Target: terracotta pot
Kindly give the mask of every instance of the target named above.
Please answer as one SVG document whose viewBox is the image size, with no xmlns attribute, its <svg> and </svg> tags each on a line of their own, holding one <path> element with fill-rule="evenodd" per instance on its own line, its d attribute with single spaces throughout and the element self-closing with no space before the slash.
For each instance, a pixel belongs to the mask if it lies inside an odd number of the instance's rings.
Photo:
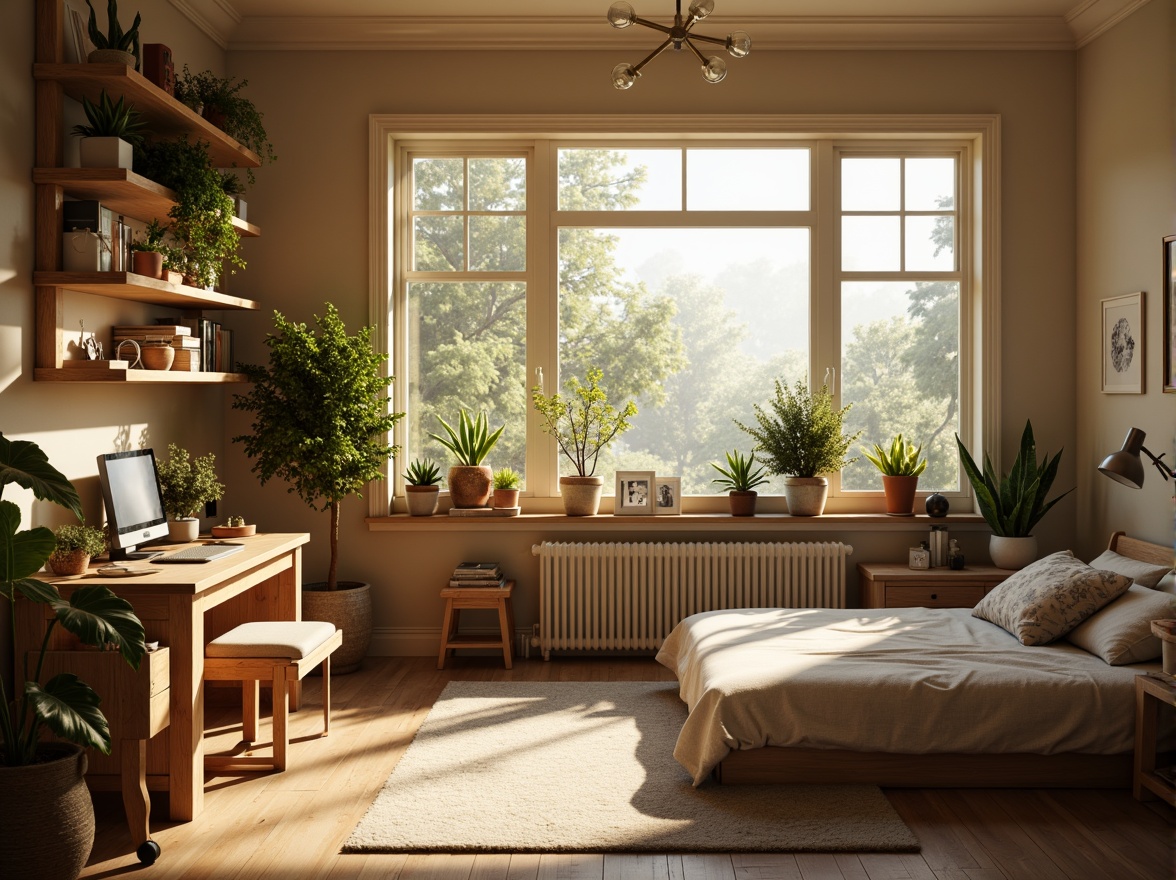
<svg viewBox="0 0 1176 880">
<path fill-rule="evenodd" d="M 448 468 L 447 482 L 453 506 L 457 508 L 481 508 L 489 506 L 492 484 L 493 471 L 488 465 L 466 466 L 458 466 Z"/>
<path fill-rule="evenodd" d="M 190 517 L 169 520 L 168 525 L 169 538 L 172 542 L 183 543 L 196 541 L 199 535 L 199 519 Z"/>
<path fill-rule="evenodd" d="M 79 575 L 85 572 L 88 568 L 90 556 L 85 549 L 66 551 L 55 550 L 48 559 L 48 569 L 57 576 L 66 576 Z"/>
<path fill-rule="evenodd" d="M 824 477 L 785 477 L 785 495 L 790 516 L 819 516 L 823 511 L 826 502 L 828 491 L 828 480 Z"/>
<path fill-rule="evenodd" d="M 990 535 L 989 550 L 993 565 L 999 568 L 1009 570 L 1018 570 L 1026 567 L 1037 559 L 1037 542 L 1034 536 L 1018 537 L 1006 537 Z"/>
<path fill-rule="evenodd" d="M 517 488 L 512 489 L 495 489 L 493 495 L 493 506 L 500 509 L 505 508 L 513 508 L 518 506 L 520 490 Z"/>
<path fill-rule="evenodd" d="M 132 268 L 134 273 L 156 279 L 162 278 L 163 272 L 163 256 L 160 252 L 136 250 L 132 252 Z"/>
<path fill-rule="evenodd" d="M 143 365 L 150 370 L 166 371 L 171 368 L 175 359 L 175 349 L 168 345 L 143 345 L 140 352 Z"/>
<path fill-rule="evenodd" d="M 912 516 L 914 511 L 914 502 L 918 481 L 918 476 L 894 476 L 882 475 L 887 515 Z"/>
<path fill-rule="evenodd" d="M 351 673 L 359 669 L 370 645 L 372 630 L 372 612 L 370 584 L 363 582 L 339 581 L 337 591 L 327 591 L 325 582 L 302 584 L 302 619 L 332 622 L 343 634 L 342 646 L 331 656 L 331 675 Z"/>
<path fill-rule="evenodd" d="M 603 489 L 603 478 L 594 476 L 589 477 L 573 476 L 560 477 L 560 489 L 566 516 L 589 516 L 597 514 Z"/>
<path fill-rule="evenodd" d="M 84 780 L 87 763 L 85 752 L 73 743 L 45 743 L 37 748 L 42 762 L 26 766 L 0 766 L 0 860 L 5 876 L 25 880 L 75 880 L 84 868 L 93 846 L 95 830 L 95 820 L 91 797 Z"/>
<path fill-rule="evenodd" d="M 405 487 L 408 513 L 413 516 L 430 516 L 434 514 L 438 506 L 440 488 L 436 485 L 428 486 L 409 485 Z"/>
<path fill-rule="evenodd" d="M 756 504 L 757 500 L 757 492 L 753 491 L 729 491 L 729 500 L 731 515 L 736 516 L 751 516 L 755 515 Z"/>
</svg>

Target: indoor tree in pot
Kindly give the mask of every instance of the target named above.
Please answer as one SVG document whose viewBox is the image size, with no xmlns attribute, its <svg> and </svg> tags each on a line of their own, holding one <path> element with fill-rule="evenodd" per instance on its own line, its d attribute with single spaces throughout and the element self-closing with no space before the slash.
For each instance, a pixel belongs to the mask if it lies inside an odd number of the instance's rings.
<svg viewBox="0 0 1176 880">
<path fill-rule="evenodd" d="M 593 476 L 600 453 L 618 436 L 632 426 L 629 419 L 637 414 L 637 407 L 631 399 L 619 412 L 608 402 L 606 391 L 600 384 L 603 373 L 597 366 L 587 370 L 585 384 L 572 376 L 565 384 L 569 394 L 564 398 L 558 393 L 546 397 L 538 385 L 532 391 L 533 405 L 542 418 L 541 429 L 556 439 L 559 449 L 574 466 L 576 476 L 560 476 L 560 489 L 566 516 L 596 515 L 603 487 L 602 477 Z"/>
<path fill-rule="evenodd" d="M 406 503 L 409 514 L 415 516 L 432 516 L 438 507 L 440 473 L 438 465 L 430 459 L 415 459 L 408 467 L 403 475 L 406 482 Z"/>
<path fill-rule="evenodd" d="M 253 414 L 251 433 L 232 438 L 243 444 L 262 485 L 276 476 L 311 509 L 330 511 L 329 541 L 330 559 L 326 582 L 303 584 L 303 618 L 331 622 L 343 631 L 343 644 L 331 662 L 332 673 L 358 670 L 372 637 L 370 584 L 338 580 L 340 510 L 342 501 L 350 495 L 359 496 L 368 482 L 383 478 L 381 468 L 398 450 L 384 440 L 404 413 L 389 413 L 387 389 L 393 380 L 381 370 L 387 355 L 372 350 L 370 325 L 350 336 L 335 306 L 328 302 L 324 316 L 315 316 L 318 331 L 274 313 L 275 332 L 267 335 L 269 365 L 237 365 L 253 387 L 248 393 L 234 395 L 233 408 Z"/>
<path fill-rule="evenodd" d="M 962 464 L 974 491 L 980 512 L 992 530 L 989 549 L 993 564 L 999 568 L 1016 570 L 1026 567 L 1037 558 L 1037 541 L 1031 534 L 1034 527 L 1054 505 L 1074 489 L 1069 490 L 1049 501 L 1045 500 L 1055 478 L 1061 455 L 1061 450 L 1051 459 L 1047 454 L 1039 465 L 1031 422 L 1027 420 L 1022 436 L 1018 453 L 1009 472 L 998 478 L 987 454 L 982 472 L 956 433 L 956 439 Z"/>
<path fill-rule="evenodd" d="M 900 432 L 886 449 L 875 443 L 872 450 L 861 447 L 863 455 L 881 472 L 886 506 L 887 515 L 912 516 L 919 475 L 926 469 L 927 461 L 921 454 L 921 444 L 917 447 L 904 439 Z"/>
<path fill-rule="evenodd" d="M 713 462 L 711 464 L 722 476 L 711 481 L 728 489 L 730 509 L 733 516 L 751 516 L 755 514 L 757 495 L 754 488 L 768 481 L 764 466 L 757 466 L 754 452 L 746 457 L 738 450 L 726 453 L 727 467 Z"/>
<path fill-rule="evenodd" d="M 459 411 L 458 429 L 454 428 L 443 419 L 438 417 L 446 436 L 430 433 L 431 438 L 438 441 L 455 456 L 457 464 L 448 469 L 447 482 L 453 507 L 461 509 L 488 507 L 491 493 L 493 472 L 489 466 L 481 464 L 499 439 L 505 427 L 501 426 L 493 432 L 489 431 L 487 414 L 483 411 L 475 418 L 471 418 L 465 409 Z"/>
<path fill-rule="evenodd" d="M 17 664 L 17 692 L 11 702 L 0 676 L 0 863 L 5 875 L 30 880 L 73 880 L 82 870 L 93 846 L 94 810 L 83 777 L 86 765 L 84 746 L 110 754 L 110 728 L 99 707 L 99 696 L 73 673 L 62 673 L 40 682 L 46 648 L 57 625 L 91 647 L 115 646 L 128 663 L 137 670 L 145 650 L 144 629 L 129 603 L 101 585 L 78 587 L 65 602 L 56 587 L 33 577 L 55 551 L 56 537 L 46 526 L 20 531 L 21 509 L 12 501 L 0 500 L 0 594 L 10 603 L 9 613 L 15 627 L 17 597 L 48 606 L 53 612 L 38 656 L 30 668 L 28 660 Z M 65 507 L 81 521 L 81 505 L 73 485 L 53 466 L 35 442 L 9 440 L 0 433 L 0 495 L 10 482 L 31 491 L 36 499 Z M 46 741 L 41 734 L 46 730 L 65 742 Z"/>
<path fill-rule="evenodd" d="M 775 383 L 775 398 L 769 402 L 770 412 L 758 405 L 754 406 L 757 426 L 746 426 L 736 420 L 736 424 L 757 441 L 756 451 L 763 452 L 770 473 L 785 476 L 785 493 L 790 515 L 817 516 L 823 512 L 828 492 L 828 482 L 824 474 L 837 472 L 858 459 L 845 457 L 850 445 L 860 436 L 861 430 L 849 436 L 843 432 L 844 417 L 852 405 L 848 404 L 839 410 L 834 408 L 828 387 L 824 385 L 815 393 L 811 393 L 806 382 L 799 380 L 790 389 L 777 379 Z"/>
<path fill-rule="evenodd" d="M 169 518 L 169 539 L 178 542 L 194 542 L 199 536 L 199 513 L 207 502 L 220 499 L 224 492 L 224 487 L 216 478 L 214 452 L 192 460 L 188 451 L 174 444 L 169 444 L 167 461 L 157 461 L 157 471 L 164 510 Z"/>
</svg>

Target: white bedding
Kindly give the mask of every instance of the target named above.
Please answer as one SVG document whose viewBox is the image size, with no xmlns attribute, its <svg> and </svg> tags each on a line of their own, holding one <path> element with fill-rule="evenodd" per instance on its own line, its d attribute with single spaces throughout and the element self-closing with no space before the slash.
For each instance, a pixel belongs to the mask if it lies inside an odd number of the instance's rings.
<svg viewBox="0 0 1176 880">
<path fill-rule="evenodd" d="M 1120 754 L 1133 749 L 1135 675 L 1161 668 L 1158 662 L 1115 667 L 1066 642 L 1027 648 L 1001 628 L 971 616 L 971 609 L 758 609 L 707 612 L 689 617 L 674 627 L 656 658 L 676 673 L 689 713 L 673 754 L 699 785 L 730 750 L 777 746 L 893 753 L 1057 753 Z"/>
</svg>

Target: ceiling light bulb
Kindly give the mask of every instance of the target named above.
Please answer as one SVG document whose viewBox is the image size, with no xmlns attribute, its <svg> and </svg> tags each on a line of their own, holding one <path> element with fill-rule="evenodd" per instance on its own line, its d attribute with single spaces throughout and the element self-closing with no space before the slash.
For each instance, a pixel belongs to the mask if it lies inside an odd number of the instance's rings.
<svg viewBox="0 0 1176 880">
<path fill-rule="evenodd" d="M 610 7 L 608 11 L 608 20 L 611 26 L 618 29 L 623 29 L 633 24 L 636 17 L 636 14 L 632 5 L 626 2 L 615 2 Z"/>
<path fill-rule="evenodd" d="M 741 31 L 737 31 L 727 36 L 726 46 L 728 53 L 732 56 L 738 58 L 746 57 L 751 52 L 751 37 L 745 32 Z"/>
<path fill-rule="evenodd" d="M 694 0 L 689 7 L 689 14 L 695 18 L 699 19 L 703 19 L 710 15 L 714 9 L 714 0 Z"/>
<path fill-rule="evenodd" d="M 612 82 L 615 88 L 619 90 L 627 90 L 633 86 L 639 74 L 627 63 L 622 63 L 613 68 L 612 75 Z"/>
<path fill-rule="evenodd" d="M 703 67 L 703 75 L 707 82 L 714 84 L 722 81 L 727 74 L 727 66 L 724 60 L 718 56 L 711 56 Z"/>
</svg>

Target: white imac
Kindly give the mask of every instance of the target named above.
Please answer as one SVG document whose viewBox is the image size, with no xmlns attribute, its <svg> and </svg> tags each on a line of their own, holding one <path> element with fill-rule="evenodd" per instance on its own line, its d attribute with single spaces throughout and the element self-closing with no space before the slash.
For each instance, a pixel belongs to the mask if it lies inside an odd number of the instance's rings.
<svg viewBox="0 0 1176 880">
<path fill-rule="evenodd" d="M 99 455 L 97 461 L 110 538 L 110 560 L 148 559 L 158 555 L 163 551 L 135 551 L 136 545 L 168 536 L 167 518 L 164 511 L 153 449 Z"/>
</svg>

